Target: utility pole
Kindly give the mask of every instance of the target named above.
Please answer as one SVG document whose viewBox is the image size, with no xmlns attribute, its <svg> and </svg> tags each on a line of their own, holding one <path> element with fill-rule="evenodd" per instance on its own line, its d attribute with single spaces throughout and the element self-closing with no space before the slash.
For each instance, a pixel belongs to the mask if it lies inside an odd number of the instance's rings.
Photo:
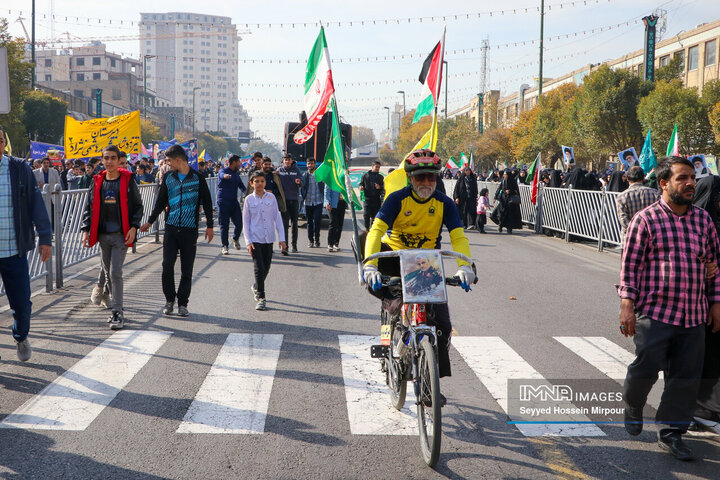
<svg viewBox="0 0 720 480">
<path fill-rule="evenodd" d="M 538 103 L 542 95 L 543 75 L 543 47 L 544 25 L 544 0 L 541 0 L 540 14 L 540 31 L 539 54 L 539 68 L 538 91 Z"/>
<path fill-rule="evenodd" d="M 406 114 L 406 102 L 405 91 L 401 90 L 396 93 L 402 94 L 403 98 L 403 118 Z"/>
<path fill-rule="evenodd" d="M 481 135 L 483 132 L 483 111 L 484 95 L 486 91 L 487 77 L 487 54 L 489 47 L 489 42 L 486 38 L 482 43 L 482 64 L 481 73 L 480 92 L 478 95 L 478 131 Z"/>
<path fill-rule="evenodd" d="M 31 88 L 34 89 L 35 85 L 36 69 L 35 64 L 36 62 L 35 45 L 36 17 L 35 0 L 32 0 L 32 17 L 31 40 L 31 53 L 32 71 Z"/>
<path fill-rule="evenodd" d="M 445 119 L 449 118 L 448 117 L 448 62 L 444 60 L 443 61 L 445 72 Z"/>
<path fill-rule="evenodd" d="M 222 105 L 219 101 L 218 103 L 217 122 L 217 131 L 220 132 L 220 127 L 219 129 L 220 121 L 220 107 L 224 105 L 224 102 Z"/>
<path fill-rule="evenodd" d="M 194 87 L 193 90 L 193 99 L 192 106 L 193 104 L 192 122 L 192 126 L 193 138 L 195 138 L 196 123 L 195 116 L 195 92 L 201 88 L 202 87 Z"/>
<path fill-rule="evenodd" d="M 390 107 L 385 106 L 384 109 L 388 110 L 387 111 L 387 122 L 388 136 L 390 136 Z"/>
<path fill-rule="evenodd" d="M 146 110 L 147 102 L 147 59 L 156 57 L 153 55 L 147 55 L 147 54 L 143 56 L 143 117 L 146 118 L 147 116 Z"/>
</svg>

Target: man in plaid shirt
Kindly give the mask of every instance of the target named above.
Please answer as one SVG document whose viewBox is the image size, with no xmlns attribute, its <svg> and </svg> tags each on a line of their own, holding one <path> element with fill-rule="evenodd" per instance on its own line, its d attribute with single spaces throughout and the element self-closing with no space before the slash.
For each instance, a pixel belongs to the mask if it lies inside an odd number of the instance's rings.
<svg viewBox="0 0 720 480">
<path fill-rule="evenodd" d="M 627 228 L 630 221 L 636 213 L 657 201 L 660 195 L 656 189 L 644 186 L 643 182 L 645 177 L 643 169 L 639 166 L 632 166 L 626 173 L 627 178 L 630 185 L 628 189 L 619 194 L 616 199 L 616 206 L 618 215 L 622 230 L 621 237 L 624 245 Z"/>
<path fill-rule="evenodd" d="M 681 460 L 695 459 L 693 452 L 683 443 L 681 435 L 686 432 L 693 415 L 703 364 L 706 321 L 715 331 L 720 330 L 720 276 L 707 277 L 706 270 L 720 258 L 720 244 L 716 230 L 708 213 L 692 205 L 695 188 L 695 172 L 692 164 L 685 157 L 668 157 L 660 162 L 655 172 L 662 191 L 661 199 L 636 214 L 628 225 L 618 293 L 621 298 L 620 329 L 625 336 L 632 336 L 636 347 L 636 358 L 628 368 L 624 386 L 625 412 L 625 427 L 630 435 L 639 435 L 642 430 L 642 413 L 648 394 L 662 370 L 665 374 L 665 388 L 655 417 L 660 426 L 658 434 L 659 446 Z"/>
</svg>

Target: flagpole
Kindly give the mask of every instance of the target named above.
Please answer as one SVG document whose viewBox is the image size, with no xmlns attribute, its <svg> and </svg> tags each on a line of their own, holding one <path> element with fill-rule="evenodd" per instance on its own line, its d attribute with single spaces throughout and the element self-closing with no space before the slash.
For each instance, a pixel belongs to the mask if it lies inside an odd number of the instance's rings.
<svg viewBox="0 0 720 480">
<path fill-rule="evenodd" d="M 359 251 L 360 247 L 358 230 L 357 217 L 353 200 L 353 195 L 352 184 L 350 179 L 349 160 L 346 154 L 347 150 L 344 137 L 342 134 L 342 130 L 340 127 L 340 117 L 337 102 L 334 95 L 332 101 L 334 104 L 334 108 L 333 115 L 336 115 L 339 129 L 340 135 L 343 141 L 343 149 L 342 153 L 344 161 L 345 179 L 345 185 L 348 203 L 350 207 L 353 226 L 353 236 L 354 244 L 356 247 L 356 257 L 358 276 L 361 285 L 363 284 L 362 273 L 362 264 L 361 259 L 364 253 Z"/>
<path fill-rule="evenodd" d="M 445 43 L 446 27 L 445 25 L 443 32 L 441 43 L 441 47 L 442 51 L 440 60 L 439 65 L 436 84 L 437 86 L 437 92 L 433 92 L 436 100 L 437 99 L 439 100 L 440 89 L 442 78 L 442 73 L 445 48 Z M 434 127 L 436 121 L 437 123 L 438 102 L 436 101 L 434 107 L 433 119 L 431 125 L 430 146 L 432 147 L 437 141 L 435 137 L 435 131 Z"/>
</svg>

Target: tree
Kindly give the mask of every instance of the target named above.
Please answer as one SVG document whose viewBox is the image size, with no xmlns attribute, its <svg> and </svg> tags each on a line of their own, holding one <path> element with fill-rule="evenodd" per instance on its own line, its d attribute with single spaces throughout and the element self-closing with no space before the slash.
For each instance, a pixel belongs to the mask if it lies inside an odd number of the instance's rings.
<svg viewBox="0 0 720 480">
<path fill-rule="evenodd" d="M 643 138 L 641 125 L 637 117 L 637 108 L 641 98 L 647 94 L 650 88 L 642 79 L 627 70 L 613 70 L 605 65 L 584 78 L 584 87 L 578 92 L 575 107 L 578 138 L 582 138 L 591 155 L 595 157 L 607 157 L 634 145 L 639 153 Z"/>
<path fill-rule="evenodd" d="M 67 112 L 68 103 L 64 101 L 56 98 L 42 91 L 30 91 L 24 99 L 23 110 L 23 123 L 28 134 L 32 140 L 56 144 L 61 143 L 64 133 L 65 116 Z"/>
<path fill-rule="evenodd" d="M 716 144 L 720 144 L 720 101 L 710 109 L 708 114 L 709 120 L 715 139 Z"/>
<path fill-rule="evenodd" d="M 383 165 L 388 166 L 397 166 L 400 164 L 401 160 L 400 156 L 397 151 L 392 149 L 386 144 L 379 150 L 378 155 L 379 159 Z"/>
<path fill-rule="evenodd" d="M 508 128 L 494 128 L 486 131 L 480 138 L 474 150 L 474 155 L 477 166 L 481 169 L 493 168 L 497 165 L 508 164 L 514 163 L 511 145 L 511 130 Z"/>
<path fill-rule="evenodd" d="M 677 124 L 680 140 L 679 151 L 686 155 L 697 153 L 718 153 L 717 145 L 714 141 L 708 115 L 708 111 L 701 101 L 695 88 L 684 88 L 680 80 L 673 80 L 669 82 L 663 81 L 656 82 L 654 91 L 640 101 L 638 108 L 638 116 L 644 131 L 652 129 L 654 143 L 661 152 L 663 146 L 668 144 L 675 123 Z"/>
<path fill-rule="evenodd" d="M 0 123 L 4 128 L 12 143 L 13 153 L 17 155 L 20 151 L 27 151 L 29 144 L 23 120 L 23 102 L 25 97 L 30 91 L 30 84 L 32 77 L 32 65 L 24 61 L 24 55 L 25 41 L 18 39 L 12 39 L 8 32 L 8 24 L 6 19 L 0 17 L 0 46 L 7 47 L 8 60 L 10 95 L 11 112 L 6 115 L 0 115 Z"/>
<path fill-rule="evenodd" d="M 408 154 L 426 132 L 430 129 L 432 122 L 432 118 L 429 116 L 423 118 L 413 125 L 412 120 L 412 114 L 414 114 L 414 109 L 402 118 L 401 125 L 398 137 L 395 142 L 396 151 L 401 155 Z"/>
<path fill-rule="evenodd" d="M 655 82 L 663 81 L 668 82 L 681 78 L 684 69 L 683 58 L 679 55 L 675 55 L 666 66 L 658 67 L 655 71 Z"/>
<path fill-rule="evenodd" d="M 160 136 L 160 131 L 159 127 L 155 125 L 149 120 L 142 118 L 140 119 L 141 133 L 141 142 L 147 146 L 151 142 L 157 140 L 163 140 Z"/>
<path fill-rule="evenodd" d="M 352 148 L 362 147 L 376 142 L 376 138 L 372 129 L 366 127 L 360 126 L 352 126 Z"/>
<path fill-rule="evenodd" d="M 438 142 L 436 150 L 439 156 L 445 161 L 452 156 L 458 157 L 462 151 L 469 156 L 471 150 L 477 146 L 480 140 L 480 135 L 472 119 L 466 116 L 462 116 L 449 119 L 440 120 L 438 127 L 439 133 L 438 138 Z M 493 130 L 491 128 L 488 132 Z"/>
</svg>

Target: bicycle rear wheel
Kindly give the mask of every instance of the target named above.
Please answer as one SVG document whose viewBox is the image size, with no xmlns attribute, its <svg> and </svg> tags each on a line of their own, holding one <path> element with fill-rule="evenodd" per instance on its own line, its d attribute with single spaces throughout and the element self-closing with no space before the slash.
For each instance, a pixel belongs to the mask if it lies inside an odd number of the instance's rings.
<svg viewBox="0 0 720 480">
<path fill-rule="evenodd" d="M 434 348 L 426 336 L 421 342 L 419 347 L 418 368 L 420 387 L 420 396 L 417 407 L 417 414 L 423 458 L 428 466 L 434 467 L 438 461 L 441 443 L 441 411 L 438 364 Z"/>
</svg>

